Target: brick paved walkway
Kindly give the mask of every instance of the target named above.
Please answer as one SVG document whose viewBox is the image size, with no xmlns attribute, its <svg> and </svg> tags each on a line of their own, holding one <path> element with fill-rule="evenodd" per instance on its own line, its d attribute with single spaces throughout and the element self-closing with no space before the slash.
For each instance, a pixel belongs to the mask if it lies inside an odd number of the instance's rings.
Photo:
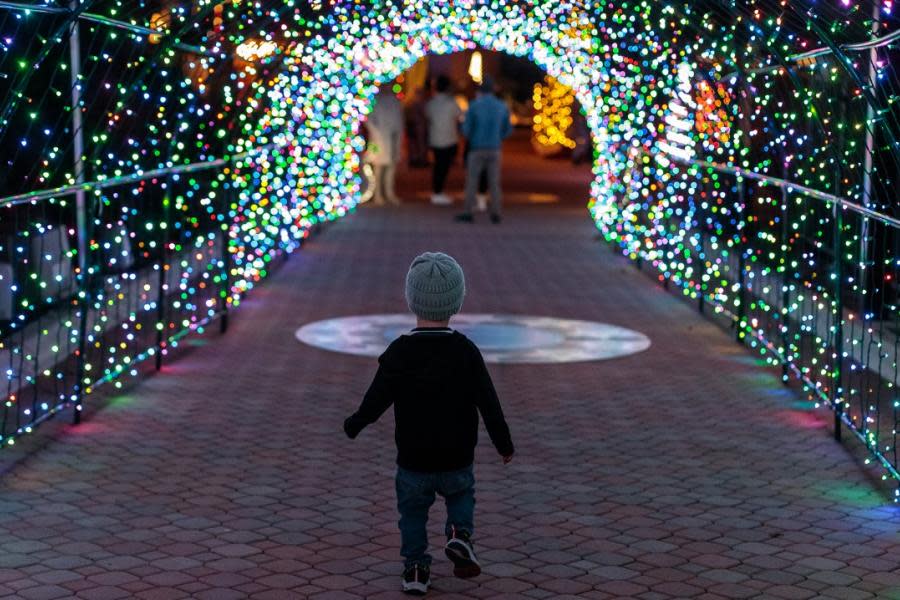
<svg viewBox="0 0 900 600">
<path fill-rule="evenodd" d="M 471 288 L 464 309 L 473 312 L 507 312 L 598 320 L 640 330 L 654 341 L 649 351 L 615 361 L 545 366 L 498 365 L 491 368 L 519 450 L 514 462 L 505 468 L 487 443 L 477 451 L 477 540 L 486 573 L 475 581 L 455 580 L 445 560 L 435 562 L 433 598 L 900 598 L 900 516 L 842 447 L 832 442 L 822 417 L 810 412 L 723 332 L 599 244 L 583 209 L 566 205 L 511 208 L 502 226 L 452 224 L 447 211 L 418 205 L 396 209 L 364 208 L 315 239 L 244 303 L 227 336 L 210 335 L 161 376 L 148 379 L 78 428 L 70 428 L 0 479 L 0 596 L 30 599 L 321 598 L 330 600 L 400 597 L 390 414 L 351 443 L 341 433 L 341 421 L 357 404 L 375 368 L 372 360 L 323 352 L 297 343 L 292 335 L 299 325 L 324 317 L 405 310 L 400 286 L 410 258 L 421 250 L 441 248 L 459 257 Z M 430 527 L 439 543 L 443 509 L 436 508 Z"/>
</svg>

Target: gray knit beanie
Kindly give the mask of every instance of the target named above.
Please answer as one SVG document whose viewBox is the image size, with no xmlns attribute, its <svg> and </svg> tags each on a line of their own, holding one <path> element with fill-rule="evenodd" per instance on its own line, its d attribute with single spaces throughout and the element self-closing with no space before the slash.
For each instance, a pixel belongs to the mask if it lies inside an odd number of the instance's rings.
<svg viewBox="0 0 900 600">
<path fill-rule="evenodd" d="M 458 313 L 461 308 L 465 292 L 464 274 L 458 263 L 449 255 L 438 252 L 427 252 L 418 256 L 413 260 L 406 277 L 405 295 L 410 310 L 419 318 L 434 321 L 443 321 Z"/>
</svg>

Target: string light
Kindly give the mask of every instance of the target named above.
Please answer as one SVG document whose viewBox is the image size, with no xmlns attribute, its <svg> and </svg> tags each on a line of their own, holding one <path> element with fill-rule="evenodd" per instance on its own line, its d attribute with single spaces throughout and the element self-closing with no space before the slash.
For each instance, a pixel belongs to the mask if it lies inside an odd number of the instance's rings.
<svg viewBox="0 0 900 600">
<path fill-rule="evenodd" d="M 571 88 L 560 83 L 553 77 L 545 76 L 545 82 L 535 84 L 533 94 L 534 113 L 533 126 L 534 139 L 540 149 L 540 154 L 548 154 L 556 152 L 561 148 L 575 149 L 576 142 L 568 134 L 570 127 L 574 124 L 575 96 Z"/>
<path fill-rule="evenodd" d="M 897 81 L 884 49 L 876 49 L 875 81 L 865 85 L 869 51 L 786 60 L 830 41 L 829 49 L 866 41 L 875 28 L 871 17 L 844 0 L 804 4 L 802 19 L 784 18 L 794 3 L 754 0 L 706 10 L 692 2 L 626 1 L 588 4 L 573 0 L 483 0 L 333 2 L 199 2 L 146 14 L 140 3 L 116 2 L 80 21 L 87 54 L 80 69 L 89 179 L 99 180 L 210 161 L 270 147 L 212 171 L 148 178 L 93 193 L 88 263 L 93 284 L 85 335 L 92 351 L 85 364 L 86 387 L 134 374 L 137 360 L 158 351 L 146 341 L 160 331 L 167 352 L 184 332 L 199 329 L 224 306 L 232 307 L 270 272 L 273 259 L 297 248 L 317 225 L 352 213 L 360 199 L 360 130 L 379 83 L 395 79 L 424 55 L 488 49 L 528 58 L 550 74 L 545 86 L 536 91 L 536 133 L 543 143 L 567 145 L 566 131 L 575 101 L 583 108 L 595 148 L 589 211 L 606 238 L 685 293 L 734 316 L 748 344 L 765 352 L 771 362 L 795 367 L 817 399 L 835 398 L 880 457 L 893 455 L 896 435 L 880 421 L 886 403 L 850 411 L 853 398 L 868 406 L 870 381 L 835 387 L 837 321 L 844 320 L 832 277 L 853 298 L 882 294 L 896 269 L 896 252 L 848 214 L 834 249 L 832 208 L 811 196 L 740 182 L 728 172 L 698 165 L 716 162 L 894 214 Z M 22 333 L 51 313 L 59 326 L 39 330 L 42 352 L 55 348 L 39 373 L 10 372 L 1 443 L 11 443 L 38 416 L 73 398 L 69 358 L 79 338 L 80 299 L 72 293 L 77 254 L 70 196 L 8 210 L 18 221 L 17 239 L 4 246 L 9 265 L 19 286 L 4 334 L 4 349 L 15 357 L 33 356 Z M 10 91 L 0 102 L 0 147 L 6 148 L 0 182 L 9 194 L 75 183 L 68 116 L 71 66 L 59 50 L 67 30 L 36 35 L 40 13 L 12 10 L 0 24 L 0 79 Z M 897 363 L 883 336 L 865 332 L 892 309 L 874 310 L 864 304 L 848 316 L 846 360 L 869 373 L 876 366 L 853 348 L 862 338 L 878 348 L 879 363 Z M 21 409 L 21 388 L 55 385 L 55 402 Z M 866 165 L 866 131 L 877 130 L 875 160 Z M 835 273 L 834 250 L 852 270 Z M 892 1 L 882 1 L 881 14 L 891 13 Z M 40 244 L 54 244 L 55 251 L 40 253 Z"/>
<path fill-rule="evenodd" d="M 483 58 L 481 52 L 476 50 L 472 54 L 468 68 L 468 72 L 473 81 L 477 84 L 481 84 L 483 81 Z"/>
</svg>

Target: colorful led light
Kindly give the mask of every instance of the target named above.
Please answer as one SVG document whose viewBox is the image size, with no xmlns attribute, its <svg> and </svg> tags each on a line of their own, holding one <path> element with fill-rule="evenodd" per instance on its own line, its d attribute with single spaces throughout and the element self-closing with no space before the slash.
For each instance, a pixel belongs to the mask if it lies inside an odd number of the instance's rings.
<svg viewBox="0 0 900 600">
<path fill-rule="evenodd" d="M 897 78 L 886 45 L 875 50 L 875 78 L 867 84 L 869 52 L 807 57 L 796 63 L 785 58 L 822 46 L 844 48 L 879 29 L 856 2 L 791 3 L 753 0 L 708 8 L 701 3 L 636 1 L 589 3 L 571 0 L 350 1 L 212 2 L 145 11 L 140 3 L 109 2 L 99 17 L 143 24 L 159 34 L 81 21 L 86 53 L 81 76 L 89 179 L 97 180 L 208 161 L 261 148 L 275 147 L 210 171 L 152 178 L 94 192 L 88 267 L 96 285 L 84 334 L 93 352 L 84 368 L 87 387 L 133 373 L 137 359 L 171 347 L 184 332 L 199 328 L 225 306 L 233 306 L 269 272 L 274 258 L 297 247 L 317 224 L 347 215 L 360 201 L 360 129 L 378 83 L 396 78 L 422 56 L 482 48 L 528 57 L 552 77 L 539 94 L 541 137 L 563 146 L 571 93 L 585 112 L 595 148 L 589 212 L 608 239 L 693 297 L 735 315 L 749 344 L 765 349 L 772 362 L 789 356 L 814 391 L 834 396 L 836 328 L 819 326 L 820 315 L 836 309 L 834 277 L 855 297 L 879 289 L 867 272 L 890 282 L 898 255 L 848 216 L 838 251 L 854 272 L 834 273 L 830 209 L 808 196 L 745 184 L 696 162 L 725 164 L 853 201 L 890 214 L 896 189 Z M 0 81 L 11 90 L 0 102 L 0 138 L 7 163 L 0 180 L 9 194 L 75 183 L 70 150 L 67 55 L 59 50 L 65 31 L 32 35 L 39 13 L 12 12 L 0 31 Z M 22 212 L 16 240 L 8 245 L 10 266 L 28 265 L 10 324 L 2 333 L 25 331 L 53 305 L 59 326 L 37 337 L 44 353 L 53 348 L 47 375 L 9 370 L 10 389 L 2 434 L 6 443 L 30 428 L 31 418 L 52 410 L 37 402 L 23 421 L 19 385 L 54 382 L 58 402 L 73 399 L 70 373 L 60 366 L 79 340 L 79 305 L 70 271 L 78 261 L 73 225 L 52 215 L 72 213 L 72 197 L 59 197 Z M 861 370 L 874 368 L 852 348 L 863 339 L 879 348 L 880 362 L 897 362 L 882 338 L 865 332 L 877 318 L 864 309 L 848 316 L 847 354 Z M 896 433 L 879 425 L 880 411 L 866 409 L 848 417 L 879 452 L 894 452 Z M 34 355 L 26 342 L 7 336 L 4 349 L 17 358 Z M 836 395 L 841 403 L 867 397 L 859 383 Z M 876 159 L 867 163 L 867 130 L 875 130 Z M 56 246 L 50 260 L 33 248 L 35 239 Z M 147 347 L 148 332 L 162 331 L 163 345 Z M 892 1 L 883 0 L 880 13 L 890 14 Z"/>
</svg>

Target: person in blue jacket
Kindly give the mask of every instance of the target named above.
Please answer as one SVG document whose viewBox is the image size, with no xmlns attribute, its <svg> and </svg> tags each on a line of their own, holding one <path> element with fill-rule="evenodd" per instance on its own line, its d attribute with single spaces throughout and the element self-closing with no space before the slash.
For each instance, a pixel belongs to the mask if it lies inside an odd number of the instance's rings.
<svg viewBox="0 0 900 600">
<path fill-rule="evenodd" d="M 501 219 L 501 205 L 502 201 L 500 175 L 501 165 L 501 144 L 512 132 L 509 108 L 494 93 L 494 81 L 486 76 L 478 89 L 477 97 L 471 102 L 463 124 L 463 133 L 467 138 L 470 148 L 467 164 L 467 171 L 465 191 L 465 211 L 456 217 L 458 221 L 472 223 L 475 205 L 478 181 L 482 173 L 487 174 L 490 203 L 490 216 L 492 223 L 498 224 Z"/>
</svg>

